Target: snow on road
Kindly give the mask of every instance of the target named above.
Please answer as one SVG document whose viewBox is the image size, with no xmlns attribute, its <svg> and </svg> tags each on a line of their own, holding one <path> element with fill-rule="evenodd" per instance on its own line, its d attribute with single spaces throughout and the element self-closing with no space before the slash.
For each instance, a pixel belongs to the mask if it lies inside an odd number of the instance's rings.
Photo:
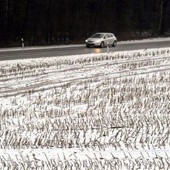
<svg viewBox="0 0 170 170">
<path fill-rule="evenodd" d="M 1 47 L 0 52 L 13 51 L 17 51 L 30 50 L 43 49 L 47 49 L 60 48 L 58 49 L 63 48 L 70 48 L 79 47 L 83 47 L 86 45 L 82 44 L 84 45 L 80 44 L 72 44 L 70 45 L 59 45 L 55 46 L 57 45 L 46 46 L 42 47 L 44 46 L 24 47 L 25 48 L 21 47 L 7 48 L 2 48 Z M 152 38 L 137 40 L 120 41 L 118 41 L 118 44 L 127 44 L 142 43 L 157 42 L 163 42 L 170 41 L 170 38 L 168 37 L 164 38 L 166 37 L 163 38 L 160 37 L 156 38 Z"/>
</svg>

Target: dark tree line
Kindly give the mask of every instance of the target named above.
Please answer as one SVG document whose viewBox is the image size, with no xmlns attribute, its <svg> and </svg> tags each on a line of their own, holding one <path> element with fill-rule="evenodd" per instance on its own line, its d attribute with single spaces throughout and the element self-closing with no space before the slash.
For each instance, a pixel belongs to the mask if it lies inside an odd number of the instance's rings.
<svg viewBox="0 0 170 170">
<path fill-rule="evenodd" d="M 88 36 L 95 32 L 102 31 L 114 32 L 119 39 L 129 39 L 146 37 L 151 36 L 165 35 L 166 32 L 170 30 L 170 4 L 169 0 L 42 0 L 0 0 L 0 47 L 19 46 L 21 45 L 21 38 L 23 38 L 26 45 L 43 45 L 81 42 Z"/>
</svg>

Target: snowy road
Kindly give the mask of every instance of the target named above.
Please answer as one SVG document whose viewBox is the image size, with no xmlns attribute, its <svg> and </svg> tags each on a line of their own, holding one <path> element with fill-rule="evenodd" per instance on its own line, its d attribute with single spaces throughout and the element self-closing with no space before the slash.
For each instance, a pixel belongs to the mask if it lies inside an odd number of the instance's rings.
<svg viewBox="0 0 170 170">
<path fill-rule="evenodd" d="M 84 46 L 86 45 L 66 45 L 62 46 L 58 46 L 38 47 L 32 47 L 18 48 L 4 49 L 0 49 L 0 61 L 7 60 L 21 59 L 32 58 L 37 58 L 59 56 L 72 55 L 83 54 L 98 53 L 102 53 L 107 51 L 107 48 L 102 48 L 104 49 L 98 48 L 90 48 L 88 49 Z M 118 42 L 118 46 L 115 48 L 110 48 L 110 52 L 117 51 L 125 51 L 142 49 L 159 48 L 170 47 L 170 38 L 167 38 L 163 39 L 156 39 L 136 41 Z"/>
</svg>

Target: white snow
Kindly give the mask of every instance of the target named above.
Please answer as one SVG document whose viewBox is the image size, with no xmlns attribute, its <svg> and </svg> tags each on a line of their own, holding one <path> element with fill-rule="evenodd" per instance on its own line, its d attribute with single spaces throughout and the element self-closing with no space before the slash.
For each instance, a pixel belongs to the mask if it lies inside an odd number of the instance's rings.
<svg viewBox="0 0 170 170">
<path fill-rule="evenodd" d="M 163 42 L 170 41 L 170 37 L 165 37 L 167 38 L 163 37 L 165 38 L 157 37 L 159 38 L 152 38 L 137 40 L 133 40 L 123 41 L 119 41 L 119 44 L 124 44 L 137 43 L 143 43 L 156 42 Z"/>
<path fill-rule="evenodd" d="M 4 61 L 0 62 L 0 148 L 0 169 L 37 169 L 78 169 L 113 169 L 113 167 L 119 169 L 169 169 L 170 148 L 169 123 L 170 65 L 170 48 L 161 48 L 159 49 L 150 49 L 120 52 L 57 57 L 38 59 L 29 59 L 10 61 Z"/>
</svg>

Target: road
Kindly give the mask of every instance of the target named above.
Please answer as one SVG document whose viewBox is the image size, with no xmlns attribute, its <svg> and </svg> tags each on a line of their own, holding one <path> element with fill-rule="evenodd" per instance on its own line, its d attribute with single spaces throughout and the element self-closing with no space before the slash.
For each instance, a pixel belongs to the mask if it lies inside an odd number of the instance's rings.
<svg viewBox="0 0 170 170">
<path fill-rule="evenodd" d="M 52 57 L 69 55 L 86 54 L 95 53 L 99 53 L 106 52 L 107 50 L 107 48 L 86 48 L 85 45 L 67 45 L 63 46 L 55 46 L 32 48 L 27 48 L 29 47 L 23 48 L 1 49 L 0 52 L 0 61 L 22 59 L 33 58 Z M 118 43 L 117 47 L 115 48 L 109 48 L 110 52 L 119 51 L 137 50 L 140 49 L 159 48 L 170 47 L 170 41 L 169 39 L 165 41 L 159 41 L 137 42 L 125 43 L 127 42 L 122 43 Z"/>
</svg>

